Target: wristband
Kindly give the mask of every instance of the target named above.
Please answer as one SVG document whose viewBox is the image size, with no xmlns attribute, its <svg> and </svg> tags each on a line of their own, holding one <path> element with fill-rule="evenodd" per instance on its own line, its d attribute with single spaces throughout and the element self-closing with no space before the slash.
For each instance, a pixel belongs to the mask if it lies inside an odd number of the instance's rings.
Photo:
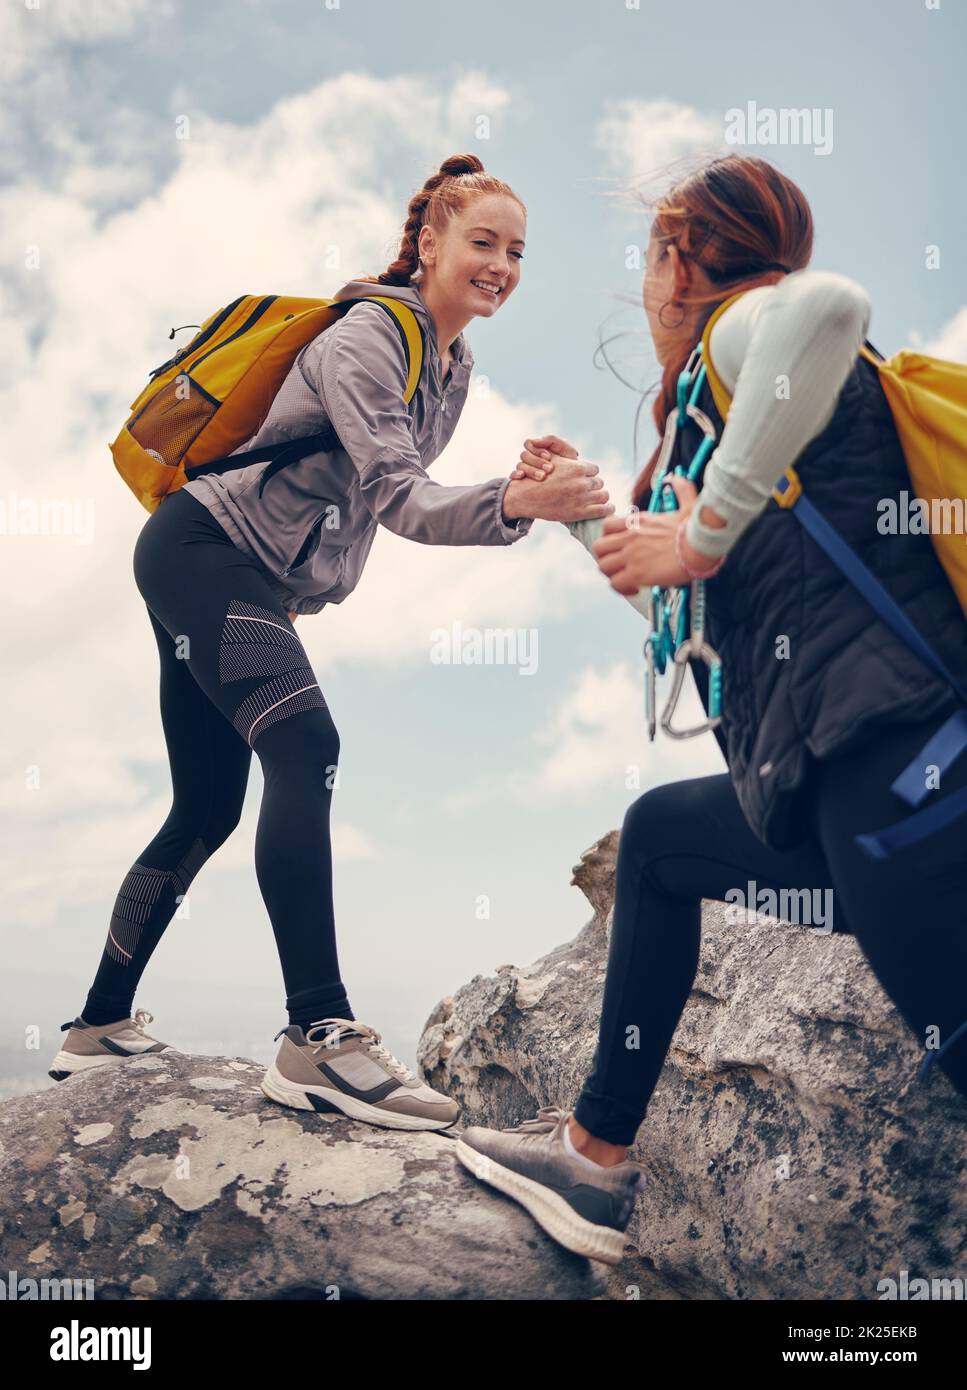
<svg viewBox="0 0 967 1390">
<path fill-rule="evenodd" d="M 675 536 L 675 551 L 677 559 L 690 578 L 694 580 L 703 579 L 713 576 L 721 569 L 727 558 L 727 554 L 722 555 L 711 569 L 701 572 L 697 572 L 690 568 L 683 554 L 682 543 L 688 520 L 687 515 L 676 529 Z"/>
</svg>

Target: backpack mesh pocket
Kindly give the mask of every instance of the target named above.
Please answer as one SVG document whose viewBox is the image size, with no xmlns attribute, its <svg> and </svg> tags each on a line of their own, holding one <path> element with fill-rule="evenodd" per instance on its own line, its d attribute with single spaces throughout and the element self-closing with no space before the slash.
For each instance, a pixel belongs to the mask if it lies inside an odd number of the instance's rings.
<svg viewBox="0 0 967 1390">
<path fill-rule="evenodd" d="M 169 466 L 175 466 L 219 408 L 220 402 L 206 392 L 188 376 L 180 374 L 167 383 L 138 413 L 128 425 L 128 431 L 139 444 Z"/>
</svg>

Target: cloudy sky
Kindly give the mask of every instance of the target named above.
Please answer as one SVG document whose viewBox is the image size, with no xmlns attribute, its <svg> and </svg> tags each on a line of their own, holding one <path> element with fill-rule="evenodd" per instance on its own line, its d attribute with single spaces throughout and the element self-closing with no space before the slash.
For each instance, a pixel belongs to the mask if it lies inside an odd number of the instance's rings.
<svg viewBox="0 0 967 1390">
<path fill-rule="evenodd" d="M 741 146 L 774 161 L 806 190 L 818 225 L 814 264 L 856 277 L 873 299 L 872 341 L 884 352 L 915 344 L 967 360 L 967 269 L 963 257 L 964 9 L 953 0 L 745 0 L 740 9 L 702 0 L 683 7 L 627 2 L 381 0 L 5 0 L 1 12 L 0 357 L 6 488 L 0 504 L 7 671 L 2 767 L 4 914 L 0 1085 L 39 1084 L 61 1022 L 82 1008 L 121 879 L 169 812 L 170 784 L 158 709 L 157 649 L 131 571 L 131 551 L 146 516 L 117 475 L 107 448 L 151 369 L 171 353 L 168 333 L 244 293 L 323 294 L 392 260 L 408 197 L 449 153 L 471 150 L 518 191 L 529 211 L 521 288 L 494 320 L 469 325 L 477 382 L 452 443 L 431 471 L 443 483 L 481 481 L 511 471 L 524 435 L 553 428 L 597 462 L 619 504 L 654 442 L 646 410 L 634 450 L 635 393 L 654 383 L 635 258 L 649 227 L 633 189 L 652 190 L 670 160 L 724 150 L 730 110 L 797 108 L 818 113 L 826 143 Z M 406 1061 L 437 999 L 506 961 L 526 964 L 582 927 L 590 908 L 568 878 L 582 851 L 619 822 L 640 788 L 724 769 L 714 738 L 648 744 L 642 717 L 641 621 L 562 526 L 538 522 L 528 540 L 508 548 L 425 548 L 381 531 L 357 592 L 298 625 L 342 738 L 340 781 L 333 808 L 340 960 L 354 1010 Z M 284 1017 L 281 977 L 251 858 L 262 777 L 255 758 L 241 827 L 202 871 L 150 964 L 136 1002 L 156 1014 L 155 1033 L 183 1046 L 269 1058 Z M 537 668 L 431 663 L 431 631 L 452 626 L 525 631 Z M 70 521 L 36 536 L 16 523 L 26 506 L 56 502 Z M 24 1052 L 24 1028 L 42 1028 L 41 1053 Z M 614 372 L 595 354 L 606 338 Z"/>
</svg>

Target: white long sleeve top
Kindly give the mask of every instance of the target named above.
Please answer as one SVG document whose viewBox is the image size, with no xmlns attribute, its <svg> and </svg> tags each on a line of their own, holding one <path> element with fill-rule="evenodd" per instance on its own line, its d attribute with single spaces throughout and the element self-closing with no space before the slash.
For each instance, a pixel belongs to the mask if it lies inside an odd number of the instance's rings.
<svg viewBox="0 0 967 1390">
<path fill-rule="evenodd" d="M 709 352 L 716 371 L 733 400 L 719 443 L 706 465 L 702 486 L 685 532 L 690 546 L 709 558 L 725 554 L 767 505 L 780 476 L 831 420 L 841 390 L 867 333 L 872 306 L 866 292 L 855 281 L 834 272 L 805 270 L 792 273 L 775 285 L 750 289 L 721 315 L 710 333 Z M 566 523 L 574 536 L 590 550 L 603 531 L 603 519 Z M 705 525 L 700 519 L 701 509 L 707 505 L 726 521 L 724 528 Z M 628 600 L 645 614 L 647 589 Z"/>
</svg>

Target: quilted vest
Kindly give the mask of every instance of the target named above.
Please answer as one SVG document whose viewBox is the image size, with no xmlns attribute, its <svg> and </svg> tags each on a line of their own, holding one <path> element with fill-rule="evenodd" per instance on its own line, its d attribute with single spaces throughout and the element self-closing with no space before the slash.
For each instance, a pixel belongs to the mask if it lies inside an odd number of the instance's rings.
<svg viewBox="0 0 967 1390">
<path fill-rule="evenodd" d="M 809 835 L 801 807 L 810 763 L 875 738 L 889 738 L 889 725 L 923 719 L 960 704 L 950 686 L 894 635 L 788 510 L 772 500 L 735 543 L 723 568 L 707 582 L 707 638 L 724 662 L 723 717 L 716 734 L 749 826 L 764 843 L 778 850 L 792 849 Z M 830 423 L 794 461 L 806 494 L 884 585 L 959 680 L 967 684 L 967 628 L 962 609 L 927 534 L 882 534 L 877 528 L 880 500 L 913 492 L 891 413 L 874 367 L 859 357 L 845 383 Z M 688 463 L 704 436 L 691 419 L 677 436 L 669 467 Z M 721 435 L 723 424 L 706 381 L 697 403 Z M 694 659 L 690 664 L 707 712 L 706 668 Z"/>
</svg>

